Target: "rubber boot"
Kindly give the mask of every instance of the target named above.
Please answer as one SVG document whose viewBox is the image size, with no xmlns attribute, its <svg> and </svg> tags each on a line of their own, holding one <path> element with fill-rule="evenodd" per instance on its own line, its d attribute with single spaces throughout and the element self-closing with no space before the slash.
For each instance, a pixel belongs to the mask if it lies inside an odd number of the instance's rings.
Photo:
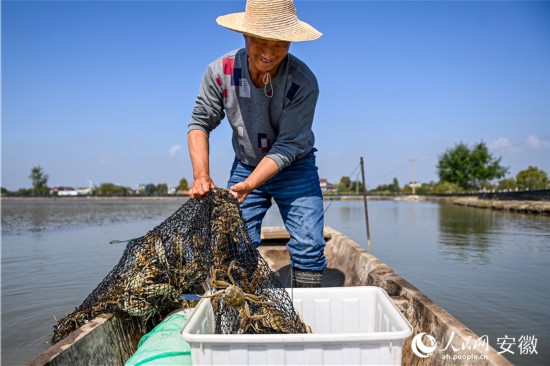
<svg viewBox="0 0 550 366">
<path fill-rule="evenodd" d="M 292 284 L 294 288 L 308 288 L 321 287 L 322 283 L 323 273 L 322 271 L 302 270 L 304 269 L 292 268 Z"/>
</svg>

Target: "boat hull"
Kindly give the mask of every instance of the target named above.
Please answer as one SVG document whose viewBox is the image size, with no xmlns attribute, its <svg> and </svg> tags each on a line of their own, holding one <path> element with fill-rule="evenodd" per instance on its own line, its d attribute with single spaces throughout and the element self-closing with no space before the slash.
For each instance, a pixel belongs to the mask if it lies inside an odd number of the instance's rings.
<svg viewBox="0 0 550 366">
<path fill-rule="evenodd" d="M 136 350 L 140 339 L 147 332 L 141 325 L 140 321 L 136 319 L 126 319 L 110 314 L 101 314 L 70 334 L 66 337 L 30 361 L 29 365 L 67 366 L 72 365 L 123 365 L 132 355 Z"/>
</svg>

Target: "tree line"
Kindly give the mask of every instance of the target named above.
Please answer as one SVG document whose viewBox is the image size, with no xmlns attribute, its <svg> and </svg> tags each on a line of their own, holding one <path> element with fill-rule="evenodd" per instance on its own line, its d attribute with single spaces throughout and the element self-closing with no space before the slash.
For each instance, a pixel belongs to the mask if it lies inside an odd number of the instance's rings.
<svg viewBox="0 0 550 366">
<path fill-rule="evenodd" d="M 168 185 L 164 183 L 155 184 L 151 183 L 142 186 L 137 189 L 133 189 L 129 187 L 107 182 L 103 183 L 96 187 L 92 187 L 91 191 L 88 195 L 95 196 L 166 196 L 170 194 Z M 58 193 L 48 186 L 49 175 L 45 173 L 44 169 L 40 166 L 36 166 L 31 169 L 29 177 L 31 181 L 32 189 L 22 188 L 16 191 L 9 191 L 2 186 L 1 191 L 2 195 L 15 196 L 33 196 L 37 197 L 54 196 Z M 185 194 L 188 190 L 188 183 L 186 178 L 182 178 L 179 182 L 177 189 L 173 194 Z"/>
<path fill-rule="evenodd" d="M 446 150 L 439 158 L 436 167 L 440 180 L 436 182 L 408 184 L 401 188 L 396 177 L 391 183 L 380 185 L 368 191 L 372 194 L 443 194 L 455 194 L 476 192 L 482 190 L 501 190 L 505 191 L 524 190 L 540 190 L 549 188 L 549 179 L 547 173 L 535 166 L 531 166 L 521 171 L 514 177 L 505 177 L 510 168 L 501 165 L 501 158 L 492 155 L 483 141 L 471 146 L 461 142 Z M 150 183 L 141 187 L 137 190 L 111 183 L 103 183 L 91 190 L 91 196 L 164 196 L 169 194 L 169 189 L 166 183 L 154 184 Z M 10 192 L 2 187 L 1 192 L 6 195 L 27 196 L 47 196 L 53 194 L 47 184 L 49 177 L 41 166 L 34 166 L 29 177 L 32 183 L 32 188 Z M 363 194 L 363 184 L 357 180 L 352 181 L 349 176 L 343 176 L 335 187 L 335 194 Z M 179 183 L 177 193 L 187 192 L 189 188 L 187 178 L 182 178 Z"/>
<path fill-rule="evenodd" d="M 496 157 L 491 154 L 483 141 L 471 146 L 461 142 L 446 150 L 439 158 L 436 167 L 439 178 L 439 182 L 420 183 L 408 184 L 401 188 L 396 177 L 391 183 L 381 185 L 367 191 L 372 194 L 412 194 L 414 189 L 415 194 L 455 194 L 476 192 L 486 190 L 514 191 L 519 190 L 541 190 L 548 189 L 550 181 L 546 172 L 535 166 L 531 166 L 521 171 L 514 177 L 505 177 L 510 168 L 501 165 L 501 157 Z M 345 194 L 362 193 L 362 185 L 357 181 L 353 181 L 345 175 L 336 186 L 336 194 Z"/>
</svg>

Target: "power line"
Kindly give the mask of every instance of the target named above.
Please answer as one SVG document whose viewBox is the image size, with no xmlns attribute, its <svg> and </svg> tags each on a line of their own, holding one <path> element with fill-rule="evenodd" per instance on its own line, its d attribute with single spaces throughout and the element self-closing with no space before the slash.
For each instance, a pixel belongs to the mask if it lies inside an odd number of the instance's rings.
<svg viewBox="0 0 550 366">
<path fill-rule="evenodd" d="M 360 167 L 360 163 L 358 163 L 355 167 L 351 174 L 347 176 L 350 177 L 351 180 L 351 178 L 355 172 Z M 326 212 L 330 206 L 331 206 L 334 201 L 332 199 L 324 210 L 323 213 L 323 214 L 326 213 Z"/>
<path fill-rule="evenodd" d="M 373 180 L 377 180 L 383 178 L 385 178 L 392 175 L 396 172 L 402 169 L 407 165 L 408 165 L 409 161 L 407 161 L 400 165 L 396 168 L 380 176 L 374 177 L 370 179 Z"/>
</svg>

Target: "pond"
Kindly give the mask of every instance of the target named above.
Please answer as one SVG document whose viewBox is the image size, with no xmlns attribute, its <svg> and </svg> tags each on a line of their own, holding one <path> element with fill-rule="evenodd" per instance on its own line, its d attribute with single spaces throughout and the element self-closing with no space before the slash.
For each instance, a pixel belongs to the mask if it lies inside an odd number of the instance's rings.
<svg viewBox="0 0 550 366">
<path fill-rule="evenodd" d="M 550 297 L 546 283 L 550 275 L 550 217 L 516 214 L 457 206 L 438 201 L 369 201 L 369 218 L 371 231 L 372 253 L 479 335 L 486 335 L 491 345 L 516 364 L 529 365 L 550 364 L 550 318 L 547 314 Z M 22 365 L 48 347 L 56 317 L 61 318 L 81 303 L 118 261 L 124 249 L 124 244 L 110 245 L 112 239 L 128 239 L 141 236 L 165 219 L 183 203 L 182 199 L 141 200 L 125 199 L 101 200 L 89 199 L 38 200 L 2 200 L 2 365 Z M 345 234 L 366 248 L 366 231 L 362 201 L 326 201 L 325 224 Z M 281 226 L 282 222 L 275 205 L 267 214 L 263 226 Z M 521 340 L 531 336 L 530 349 Z"/>
</svg>

